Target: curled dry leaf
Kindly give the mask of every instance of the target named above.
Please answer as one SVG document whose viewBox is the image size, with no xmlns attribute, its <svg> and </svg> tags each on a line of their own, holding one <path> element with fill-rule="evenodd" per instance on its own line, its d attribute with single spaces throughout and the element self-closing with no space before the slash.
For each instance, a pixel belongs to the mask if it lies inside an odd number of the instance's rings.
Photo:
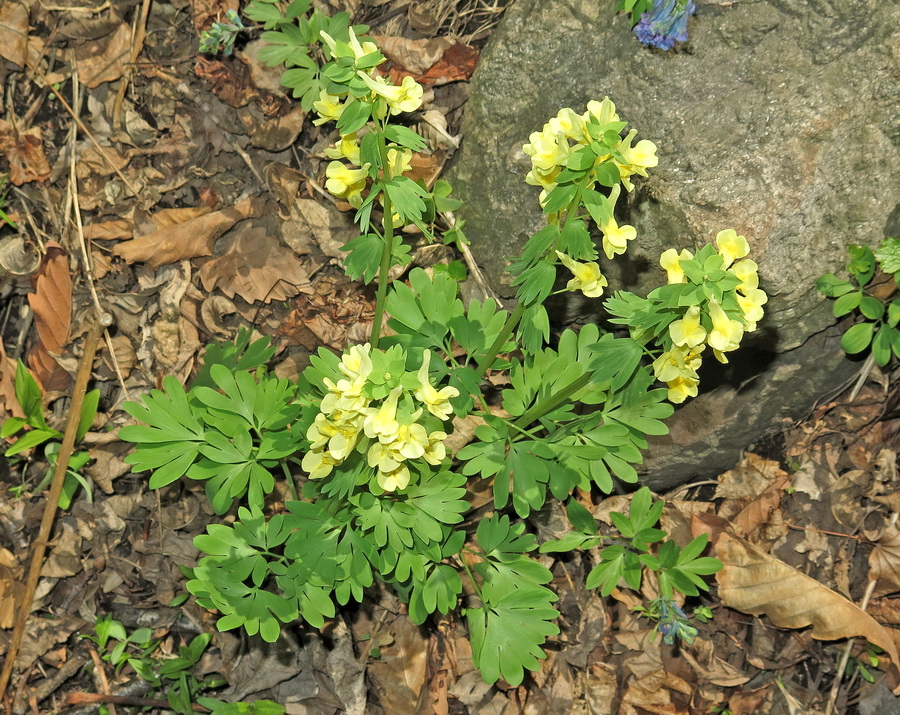
<svg viewBox="0 0 900 715">
<path fill-rule="evenodd" d="M 860 636 L 882 649 L 890 656 L 892 675 L 896 682 L 898 658 L 898 650 L 893 637 L 885 628 L 852 602 L 818 582 L 742 539 L 722 532 L 716 544 L 716 554 L 723 564 L 723 569 L 716 574 L 720 597 L 724 605 L 739 611 L 754 615 L 767 615 L 777 627 L 797 629 L 812 626 L 811 636 L 819 640 L 836 640 Z"/>
<path fill-rule="evenodd" d="M 874 547 L 869 556 L 869 580 L 875 580 L 876 584 L 872 595 L 876 598 L 900 591 L 900 529 L 894 524 L 886 529 Z"/>
<path fill-rule="evenodd" d="M 46 392 L 66 389 L 70 380 L 69 376 L 52 356 L 61 354 L 68 341 L 71 324 L 72 302 L 72 285 L 66 252 L 58 243 L 50 242 L 46 248 L 46 253 L 39 269 L 35 285 L 35 292 L 28 294 L 27 298 L 34 315 L 39 341 L 29 357 L 29 362 L 38 381 Z"/>
<path fill-rule="evenodd" d="M 173 227 L 164 227 L 115 246 L 112 253 L 123 257 L 128 263 L 143 262 L 155 268 L 182 260 L 202 256 L 212 255 L 215 241 L 236 223 L 242 220 L 262 216 L 266 202 L 257 198 L 250 198 L 239 202 L 232 207 L 191 218 Z"/>
<path fill-rule="evenodd" d="M 5 350 L 2 340 L 0 340 L 0 417 L 14 416 L 15 417 L 26 417 L 15 395 L 15 375 L 17 367 L 16 362 L 7 356 Z"/>
<path fill-rule="evenodd" d="M 24 586 L 22 569 L 13 553 L 4 548 L 0 548 L 0 629 L 11 629 L 15 623 L 16 605 L 21 599 L 24 590 Z"/>
</svg>

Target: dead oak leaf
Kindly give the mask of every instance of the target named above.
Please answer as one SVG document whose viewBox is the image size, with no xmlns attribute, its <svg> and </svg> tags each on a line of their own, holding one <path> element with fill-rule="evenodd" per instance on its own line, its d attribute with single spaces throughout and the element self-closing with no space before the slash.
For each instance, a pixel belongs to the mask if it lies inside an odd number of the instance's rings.
<svg viewBox="0 0 900 715">
<path fill-rule="evenodd" d="M 58 243 L 50 242 L 46 248 L 46 253 L 39 269 L 35 284 L 35 291 L 26 297 L 33 312 L 39 341 L 29 357 L 29 361 L 37 379 L 45 391 L 60 390 L 68 386 L 69 376 L 52 356 L 61 354 L 69 339 L 72 309 L 72 284 L 66 251 Z"/>
<path fill-rule="evenodd" d="M 43 148 L 41 128 L 37 127 L 32 127 L 26 130 L 20 130 L 8 121 L 0 119 L 0 153 L 4 154 L 9 164 L 9 181 L 16 186 L 36 181 L 45 181 L 51 175 L 51 170 Z"/>
<path fill-rule="evenodd" d="M 126 23 L 121 23 L 113 32 L 106 43 L 98 42 L 89 42 L 76 47 L 76 64 L 81 82 L 89 88 L 95 88 L 101 84 L 117 80 L 123 76 L 127 68 L 132 48 L 131 27 Z"/>
<path fill-rule="evenodd" d="M 716 543 L 716 556 L 723 562 L 723 569 L 716 574 L 721 602 L 730 608 L 753 615 L 766 615 L 778 627 L 796 629 L 812 626 L 811 637 L 820 640 L 835 640 L 861 636 L 882 649 L 890 656 L 892 676 L 896 685 L 898 650 L 892 635 L 868 614 L 844 597 L 748 542 L 723 532 Z"/>
<path fill-rule="evenodd" d="M 184 221 L 172 227 L 163 227 L 113 247 L 113 253 L 121 257 L 128 263 L 143 262 L 155 268 L 187 259 L 212 255 L 216 240 L 239 221 L 249 218 L 256 218 L 263 214 L 265 202 L 258 198 L 248 198 L 229 208 L 204 214 Z"/>
<path fill-rule="evenodd" d="M 223 255 L 206 262 L 200 270 L 199 275 L 204 288 L 208 293 L 217 287 L 230 298 L 238 296 L 250 303 L 259 301 L 267 303 L 273 300 L 282 301 L 294 296 L 305 287 L 309 290 L 309 281 L 305 266 L 295 253 L 282 245 L 262 228 L 253 227 L 238 231 Z"/>
<path fill-rule="evenodd" d="M 0 56 L 22 68 L 26 66 L 29 22 L 29 12 L 25 5 L 18 2 L 8 2 L 0 6 Z"/>
</svg>

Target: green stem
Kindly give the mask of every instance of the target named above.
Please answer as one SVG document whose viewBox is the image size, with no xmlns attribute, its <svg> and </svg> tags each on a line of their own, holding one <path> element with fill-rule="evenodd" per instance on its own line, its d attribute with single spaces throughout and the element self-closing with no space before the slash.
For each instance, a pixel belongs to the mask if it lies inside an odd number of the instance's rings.
<svg viewBox="0 0 900 715">
<path fill-rule="evenodd" d="M 386 189 L 382 193 L 382 198 L 384 215 L 383 222 L 384 232 L 383 236 L 384 244 L 378 276 L 378 286 L 376 296 L 376 302 L 370 341 L 372 349 L 377 349 L 381 333 L 387 291 L 389 284 L 389 272 L 391 264 L 393 241 L 393 212 L 390 198 Z M 387 181 L 387 170 L 388 166 L 387 153 L 383 131 L 377 129 L 379 137 L 379 153 L 382 177 Z"/>
<path fill-rule="evenodd" d="M 473 574 L 461 552 L 459 553 L 459 559 L 478 597 L 482 604 L 486 605 L 480 589 L 475 579 Z M 481 556 L 484 556 L 466 547 L 464 550 L 467 550 L 471 553 Z"/>
<path fill-rule="evenodd" d="M 525 427 L 546 414 L 550 412 L 569 400 L 569 398 L 589 384 L 591 379 L 591 373 L 585 373 L 564 388 L 542 400 L 513 422 L 514 426 Z"/>
<path fill-rule="evenodd" d="M 524 314 L 526 307 L 521 301 L 509 316 L 497 337 L 485 355 L 478 362 L 476 369 L 479 378 L 483 378 L 496 357 L 501 348 L 508 339 Z"/>
<path fill-rule="evenodd" d="M 294 501 L 299 501 L 299 497 L 297 489 L 292 476 L 284 460 L 279 460 L 287 482 L 289 490 Z"/>
</svg>

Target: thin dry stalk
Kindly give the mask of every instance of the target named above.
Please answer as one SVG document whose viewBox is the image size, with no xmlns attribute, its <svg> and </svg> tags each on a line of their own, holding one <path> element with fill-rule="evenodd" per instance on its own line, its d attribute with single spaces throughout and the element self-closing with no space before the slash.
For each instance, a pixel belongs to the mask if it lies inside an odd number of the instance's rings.
<svg viewBox="0 0 900 715">
<path fill-rule="evenodd" d="M 17 618 L 0 677 L 0 702 L 5 695 L 24 633 L 50 537 L 69 462 L 72 455 L 87 385 L 91 375 L 91 368 L 103 329 L 112 324 L 112 317 L 107 314 L 101 314 L 85 339 L 82 356 L 73 388 L 70 409 L 50 488 L 47 494 L 43 515 L 38 536 L 33 546 L 33 552 L 23 595 L 17 606 Z"/>
</svg>

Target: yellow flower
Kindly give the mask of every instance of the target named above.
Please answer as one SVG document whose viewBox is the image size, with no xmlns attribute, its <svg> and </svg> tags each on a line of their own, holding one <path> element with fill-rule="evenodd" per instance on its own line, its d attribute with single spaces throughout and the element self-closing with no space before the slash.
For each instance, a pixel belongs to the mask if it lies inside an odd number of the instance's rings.
<svg viewBox="0 0 900 715">
<path fill-rule="evenodd" d="M 360 43 L 352 27 L 348 30 L 350 38 L 349 45 L 354 54 L 355 59 L 358 60 L 365 56 L 379 50 L 373 42 Z M 332 57 L 337 57 L 337 43 L 329 34 L 324 31 L 320 31 L 321 36 L 331 51 Z"/>
<path fill-rule="evenodd" d="M 603 234 L 602 244 L 605 254 L 609 260 L 616 255 L 623 254 L 626 250 L 628 241 L 633 240 L 636 236 L 636 229 L 629 225 L 619 226 L 614 217 L 611 216 L 608 222 L 604 225 L 600 227 Z M 609 198 L 611 206 L 611 211 L 615 210 L 615 206 L 621 192 L 621 186 L 617 185 L 612 188 Z"/>
<path fill-rule="evenodd" d="M 754 289 L 758 287 L 758 265 L 753 261 L 749 259 L 744 259 L 733 264 L 728 270 L 737 277 L 742 282 L 736 289 L 743 290 Z"/>
<path fill-rule="evenodd" d="M 533 132 L 529 137 L 529 143 L 523 146 L 524 153 L 531 157 L 532 171 L 544 177 L 553 171 L 558 171 L 561 166 L 565 165 L 571 152 L 571 149 L 563 131 L 551 132 L 547 126 L 540 132 Z"/>
<path fill-rule="evenodd" d="M 658 163 L 656 152 L 657 146 L 649 140 L 641 140 L 635 146 L 631 146 L 637 131 L 632 129 L 627 136 L 616 146 L 625 163 L 615 160 L 615 164 L 619 170 L 622 185 L 629 191 L 633 191 L 633 186 L 628 179 L 631 175 L 636 174 L 647 177 L 646 169 L 655 167 Z"/>
<path fill-rule="evenodd" d="M 607 258 L 612 259 L 614 255 L 623 254 L 626 250 L 628 241 L 633 240 L 636 236 L 636 229 L 629 225 L 619 226 L 613 217 L 601 229 L 603 233 L 602 244 Z"/>
<path fill-rule="evenodd" d="M 695 397 L 698 393 L 699 380 L 697 372 L 702 361 L 700 354 L 704 347 L 695 348 L 688 350 L 676 346 L 670 351 L 665 352 L 656 359 L 653 364 L 654 373 L 657 379 L 667 384 L 669 401 L 677 404 L 685 401 L 686 397 Z"/>
<path fill-rule="evenodd" d="M 584 127 L 584 119 L 573 111 L 570 107 L 561 109 L 556 117 L 550 119 L 546 126 L 555 135 L 561 132 L 568 138 L 580 143 L 584 143 L 586 139 Z"/>
<path fill-rule="evenodd" d="M 446 386 L 437 391 L 430 382 L 429 373 L 431 354 L 431 350 L 424 350 L 423 355 L 423 362 L 417 373 L 419 384 L 413 393 L 415 398 L 422 402 L 430 413 L 442 420 L 448 419 L 452 412 L 452 407 L 449 402 L 450 398 L 456 397 L 460 394 L 458 390 L 451 386 Z"/>
<path fill-rule="evenodd" d="M 672 340 L 675 345 L 681 347 L 693 348 L 703 343 L 706 338 L 706 331 L 702 326 L 700 322 L 700 310 L 699 306 L 690 306 L 686 312 L 684 318 L 674 321 L 669 326 L 669 333 Z"/>
<path fill-rule="evenodd" d="M 768 300 L 766 293 L 762 290 L 757 288 L 749 288 L 737 293 L 737 300 L 747 324 L 745 328 L 746 332 L 753 332 L 756 328 L 756 323 L 763 318 L 764 312 L 762 307 Z"/>
<path fill-rule="evenodd" d="M 370 343 L 366 343 L 362 345 L 354 345 L 346 352 L 343 355 L 340 363 L 338 369 L 351 380 L 359 378 L 364 380 L 368 378 L 372 371 L 373 367 L 370 355 Z"/>
<path fill-rule="evenodd" d="M 707 343 L 717 352 L 716 357 L 723 362 L 727 362 L 721 354 L 730 351 L 737 349 L 744 332 L 741 322 L 730 318 L 715 299 L 709 299 L 709 316 L 712 322 L 712 328 L 707 338 Z"/>
<path fill-rule="evenodd" d="M 309 475 L 310 479 L 319 479 L 327 476 L 339 462 L 331 457 L 328 453 L 322 450 L 311 450 L 305 454 L 300 465 Z"/>
<path fill-rule="evenodd" d="M 324 153 L 330 158 L 338 160 L 342 159 L 346 159 L 354 165 L 359 165 L 360 149 L 358 142 L 358 132 L 353 133 L 341 136 L 341 140 L 337 142 L 334 148 L 326 148 Z"/>
<path fill-rule="evenodd" d="M 742 258 L 748 254 L 750 250 L 749 244 L 745 238 L 737 234 L 732 228 L 718 232 L 715 241 L 719 254 L 723 257 L 724 261 L 723 268 L 728 268 L 737 258 Z"/>
<path fill-rule="evenodd" d="M 604 125 L 613 122 L 617 122 L 621 120 L 616 112 L 616 108 L 613 102 L 607 96 L 603 101 L 592 100 L 587 103 L 587 110 L 586 115 L 589 114 L 596 118 L 600 125 Z"/>
<path fill-rule="evenodd" d="M 392 390 L 379 408 L 370 408 L 364 422 L 363 428 L 367 437 L 372 438 L 378 438 L 381 443 L 388 444 L 396 438 L 400 430 L 400 425 L 396 419 L 397 403 L 403 388 L 399 386 Z"/>
<path fill-rule="evenodd" d="M 314 125 L 318 126 L 330 121 L 337 121 L 341 116 L 346 105 L 341 102 L 341 98 L 337 96 L 328 94 L 325 90 L 321 90 L 319 100 L 313 103 L 313 107 L 319 115 L 319 118 L 313 121 Z"/>
<path fill-rule="evenodd" d="M 380 471 L 389 472 L 398 468 L 402 463 L 403 459 L 392 449 L 390 445 L 385 445 L 377 441 L 372 443 L 367 452 L 367 464 L 371 467 L 377 467 Z"/>
<path fill-rule="evenodd" d="M 402 464 L 394 470 L 389 472 L 378 471 L 376 478 L 379 487 L 386 492 L 392 492 L 397 490 L 406 488 L 410 480 L 409 468 Z"/>
<path fill-rule="evenodd" d="M 668 284 L 686 283 L 687 279 L 680 264 L 680 260 L 688 260 L 693 258 L 693 254 L 685 248 L 680 253 L 673 249 L 668 249 L 661 254 L 660 259 L 660 265 L 667 273 Z"/>
<path fill-rule="evenodd" d="M 667 383 L 680 378 L 697 379 L 697 372 L 702 361 L 700 354 L 703 348 L 687 350 L 676 346 L 672 350 L 664 352 L 653 362 L 654 375 L 659 380 Z"/>
<path fill-rule="evenodd" d="M 365 187 L 368 174 L 368 164 L 359 169 L 351 169 L 338 161 L 329 162 L 326 172 L 327 181 L 325 185 L 327 190 L 337 197 L 346 199 L 353 207 L 358 208 L 362 202 L 362 192 Z"/>
<path fill-rule="evenodd" d="M 385 99 L 392 115 L 414 111 L 421 106 L 424 92 L 423 87 L 416 82 L 410 75 L 404 77 L 400 86 L 393 85 L 385 79 L 380 77 L 374 78 L 359 70 L 358 75 L 375 94 Z"/>
<path fill-rule="evenodd" d="M 603 293 L 603 288 L 608 285 L 607 279 L 601 274 L 599 266 L 596 262 L 578 262 L 560 251 L 555 252 L 565 266 L 575 275 L 567 284 L 566 288 L 571 291 L 580 290 L 586 297 L 600 297 Z"/>
<path fill-rule="evenodd" d="M 391 178 L 399 176 L 403 174 L 411 169 L 411 163 L 412 153 L 409 149 L 401 148 L 403 149 L 389 148 L 387 152 L 388 168 L 389 174 Z"/>
<path fill-rule="evenodd" d="M 674 380 L 666 384 L 668 389 L 667 396 L 668 400 L 674 404 L 678 404 L 682 403 L 689 397 L 696 397 L 698 393 L 699 380 L 683 377 L 679 377 Z"/>
<path fill-rule="evenodd" d="M 424 427 L 416 423 L 408 425 L 401 425 L 396 438 L 391 444 L 392 449 L 394 449 L 405 459 L 416 459 L 424 455 L 428 444 L 428 437 Z"/>
<path fill-rule="evenodd" d="M 448 435 L 444 432 L 440 431 L 433 431 L 428 436 L 428 441 L 423 458 L 428 463 L 434 465 L 438 465 L 442 463 L 446 457 L 446 448 L 444 442 Z"/>
</svg>

